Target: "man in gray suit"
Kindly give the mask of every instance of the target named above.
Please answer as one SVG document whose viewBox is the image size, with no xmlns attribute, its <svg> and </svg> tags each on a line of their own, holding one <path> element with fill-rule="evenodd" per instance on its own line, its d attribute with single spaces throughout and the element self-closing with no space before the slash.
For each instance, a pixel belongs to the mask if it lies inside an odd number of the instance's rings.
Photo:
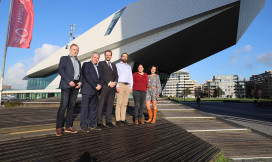
<svg viewBox="0 0 272 162">
<path fill-rule="evenodd" d="M 62 56 L 59 64 L 58 71 L 61 77 L 60 85 L 61 91 L 61 101 L 60 106 L 57 113 L 56 128 L 56 136 L 62 136 L 63 134 L 63 125 L 65 120 L 66 122 L 66 127 L 65 132 L 73 133 L 77 133 L 77 129 L 76 131 L 72 126 L 73 126 L 73 115 L 74 109 L 76 102 L 79 89 L 80 88 L 82 84 L 81 71 L 81 64 L 77 57 L 79 51 L 79 47 L 75 44 L 70 45 L 70 54 L 67 56 Z M 67 108 L 66 119 L 67 120 L 64 119 L 64 115 Z"/>
</svg>

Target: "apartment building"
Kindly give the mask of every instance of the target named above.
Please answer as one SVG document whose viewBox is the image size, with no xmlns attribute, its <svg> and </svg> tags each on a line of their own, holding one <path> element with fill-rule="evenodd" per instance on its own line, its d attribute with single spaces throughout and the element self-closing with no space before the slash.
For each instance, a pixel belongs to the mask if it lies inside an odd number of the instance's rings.
<svg viewBox="0 0 272 162">
<path fill-rule="evenodd" d="M 195 97 L 195 89 L 197 88 L 197 84 L 195 80 L 191 80 L 190 76 L 188 72 L 181 71 L 177 71 L 179 72 L 172 73 L 169 78 L 166 84 L 162 93 L 163 96 L 174 97 L 184 97 L 184 95 L 187 87 L 190 91 L 190 94 L 186 97 L 193 98 Z"/>
<path fill-rule="evenodd" d="M 264 73 L 257 75 L 252 75 L 249 82 L 247 82 L 247 95 L 248 97 L 261 98 L 272 98 L 272 71 L 265 71 Z"/>
<path fill-rule="evenodd" d="M 206 84 L 206 89 L 202 89 L 202 93 L 204 94 L 208 93 L 207 96 L 208 97 L 214 97 L 233 98 L 243 98 L 246 96 L 245 85 L 245 81 L 239 81 L 239 79 L 238 75 L 215 75 L 212 80 L 207 80 L 205 86 Z M 219 87 L 222 91 L 221 95 L 220 93 L 219 95 L 218 89 Z"/>
</svg>

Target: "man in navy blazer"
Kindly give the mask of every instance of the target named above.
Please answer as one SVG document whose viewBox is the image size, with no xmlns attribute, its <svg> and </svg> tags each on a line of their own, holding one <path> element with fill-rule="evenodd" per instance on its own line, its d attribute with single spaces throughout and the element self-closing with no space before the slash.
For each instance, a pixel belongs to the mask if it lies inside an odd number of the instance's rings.
<svg viewBox="0 0 272 162">
<path fill-rule="evenodd" d="M 78 52 L 79 52 L 79 48 L 76 44 L 72 44 L 70 47 L 70 54 L 67 56 L 62 56 L 59 63 L 58 72 L 60 74 L 61 78 L 60 84 L 61 92 L 61 101 L 60 106 L 57 113 L 56 128 L 56 135 L 59 136 L 63 135 L 63 126 L 65 120 L 66 122 L 66 127 L 65 132 L 76 133 L 78 132 L 72 127 L 73 125 L 73 115 L 74 109 L 76 102 L 79 89 L 82 85 L 81 66 L 80 62 L 77 58 Z M 64 119 L 64 116 L 67 108 L 66 119 Z"/>
<path fill-rule="evenodd" d="M 103 78 L 102 72 L 100 68 L 100 66 L 98 66 L 99 57 L 100 57 L 98 53 L 94 52 L 91 57 L 91 61 L 90 62 L 86 62 L 83 64 L 82 71 L 83 78 L 82 79 L 82 86 L 81 90 L 82 98 L 81 104 L 82 102 L 81 112 L 81 116 L 80 114 L 81 121 L 80 126 L 83 132 L 89 132 L 89 130 L 88 126 L 89 126 L 91 130 L 102 130 L 96 127 L 97 118 L 98 100 L 101 89 L 104 81 Z"/>
</svg>

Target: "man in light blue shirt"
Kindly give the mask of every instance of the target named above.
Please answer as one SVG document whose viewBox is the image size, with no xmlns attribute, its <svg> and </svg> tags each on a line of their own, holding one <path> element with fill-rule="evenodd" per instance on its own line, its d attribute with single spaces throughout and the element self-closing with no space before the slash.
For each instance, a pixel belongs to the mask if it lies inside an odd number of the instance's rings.
<svg viewBox="0 0 272 162">
<path fill-rule="evenodd" d="M 115 114 L 116 118 L 116 125 L 118 126 L 123 125 L 127 125 L 126 116 L 127 105 L 130 92 L 131 94 L 132 92 L 133 82 L 132 71 L 131 66 L 127 64 L 128 55 L 127 53 L 123 53 L 121 56 L 121 62 L 116 64 L 118 75 L 118 83 L 116 87 L 117 94 L 117 98 Z"/>
</svg>

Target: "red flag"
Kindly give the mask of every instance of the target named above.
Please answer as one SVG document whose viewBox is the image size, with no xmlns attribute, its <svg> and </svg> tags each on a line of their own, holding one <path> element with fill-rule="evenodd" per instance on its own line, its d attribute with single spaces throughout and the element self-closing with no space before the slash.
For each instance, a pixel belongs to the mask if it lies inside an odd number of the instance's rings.
<svg viewBox="0 0 272 162">
<path fill-rule="evenodd" d="M 32 33 L 34 21 L 33 2 L 33 0 L 14 0 L 13 3 L 11 22 L 9 34 L 9 38 L 8 45 L 10 47 L 29 48 L 30 48 L 30 44 L 32 39 Z"/>
</svg>

